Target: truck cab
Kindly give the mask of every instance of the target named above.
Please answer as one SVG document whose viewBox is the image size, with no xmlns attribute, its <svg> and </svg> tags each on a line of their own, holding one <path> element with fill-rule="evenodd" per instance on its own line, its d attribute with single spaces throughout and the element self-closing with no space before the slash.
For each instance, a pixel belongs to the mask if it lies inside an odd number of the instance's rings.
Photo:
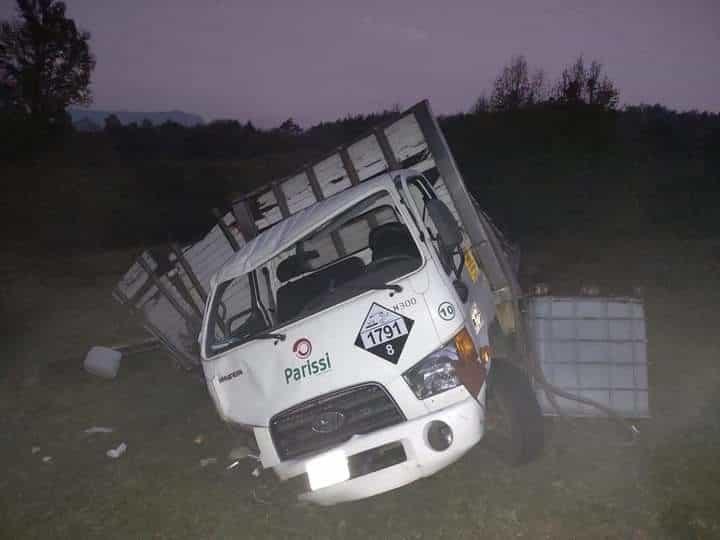
<svg viewBox="0 0 720 540">
<path fill-rule="evenodd" d="M 264 468 L 273 470 L 281 480 L 294 480 L 301 488 L 299 498 L 324 505 L 363 498 L 393 489 L 432 474 L 457 460 L 482 439 L 485 431 L 486 380 L 490 367 L 488 324 L 496 317 L 492 291 L 467 246 L 467 234 L 421 173 L 408 169 L 391 171 L 318 202 L 281 221 L 248 242 L 213 276 L 200 334 L 202 365 L 210 394 L 223 420 L 252 429 Z"/>
</svg>

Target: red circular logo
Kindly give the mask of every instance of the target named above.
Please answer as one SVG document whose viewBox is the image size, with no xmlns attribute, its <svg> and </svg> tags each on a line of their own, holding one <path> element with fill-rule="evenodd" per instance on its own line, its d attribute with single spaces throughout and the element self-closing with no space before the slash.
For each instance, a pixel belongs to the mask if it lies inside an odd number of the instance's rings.
<svg viewBox="0 0 720 540">
<path fill-rule="evenodd" d="M 294 343 L 293 347 L 293 351 L 299 359 L 303 360 L 308 358 L 312 351 L 312 345 L 310 341 L 306 338 L 301 338 Z"/>
</svg>

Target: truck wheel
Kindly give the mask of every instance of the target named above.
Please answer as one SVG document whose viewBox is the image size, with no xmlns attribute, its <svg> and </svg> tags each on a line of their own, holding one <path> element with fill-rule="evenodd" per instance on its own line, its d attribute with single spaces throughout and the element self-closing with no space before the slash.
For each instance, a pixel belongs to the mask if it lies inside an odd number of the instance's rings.
<svg viewBox="0 0 720 540">
<path fill-rule="evenodd" d="M 506 360 L 493 358 L 488 379 L 488 391 L 485 445 L 501 459 L 514 466 L 529 463 L 541 455 L 544 444 L 544 431 L 542 414 L 535 394 L 527 376 L 523 371 Z"/>
</svg>

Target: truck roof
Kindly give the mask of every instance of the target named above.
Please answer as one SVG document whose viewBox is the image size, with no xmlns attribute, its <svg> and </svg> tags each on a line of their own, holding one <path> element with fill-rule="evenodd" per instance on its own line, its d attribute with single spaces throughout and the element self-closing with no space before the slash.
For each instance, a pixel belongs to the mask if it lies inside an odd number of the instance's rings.
<svg viewBox="0 0 720 540">
<path fill-rule="evenodd" d="M 386 172 L 378 177 L 365 181 L 354 187 L 338 193 L 324 200 L 318 202 L 282 220 L 247 243 L 216 273 L 212 280 L 212 285 L 246 274 L 272 258 L 276 254 L 291 246 L 319 225 L 350 207 L 359 200 L 363 199 L 384 186 L 388 186 L 390 174 Z M 406 169 L 393 171 L 393 176 L 410 171 Z"/>
</svg>

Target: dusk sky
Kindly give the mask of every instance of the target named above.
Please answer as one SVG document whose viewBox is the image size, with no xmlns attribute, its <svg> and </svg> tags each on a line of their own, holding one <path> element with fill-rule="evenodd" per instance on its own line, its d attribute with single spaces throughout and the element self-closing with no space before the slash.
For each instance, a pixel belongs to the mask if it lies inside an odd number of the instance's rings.
<svg viewBox="0 0 720 540">
<path fill-rule="evenodd" d="M 94 109 L 149 111 L 177 109 L 202 115 L 205 119 L 234 118 L 269 127 L 291 116 L 304 126 L 353 113 L 364 113 L 429 98 L 436 112 L 450 113 L 468 109 L 480 92 L 489 90 L 500 69 L 515 54 L 524 54 L 531 66 L 544 69 L 552 81 L 580 52 L 588 59 L 599 59 L 620 90 L 622 104 L 659 103 L 674 109 L 720 111 L 720 0 L 615 0 L 576 2 L 565 0 L 468 0 L 425 2 L 417 0 L 354 1 L 326 0 L 287 1 L 259 0 L 67 0 L 68 12 L 81 27 L 91 32 L 97 67 L 93 75 Z M 0 19 L 14 15 L 14 0 L 0 0 Z"/>
</svg>

